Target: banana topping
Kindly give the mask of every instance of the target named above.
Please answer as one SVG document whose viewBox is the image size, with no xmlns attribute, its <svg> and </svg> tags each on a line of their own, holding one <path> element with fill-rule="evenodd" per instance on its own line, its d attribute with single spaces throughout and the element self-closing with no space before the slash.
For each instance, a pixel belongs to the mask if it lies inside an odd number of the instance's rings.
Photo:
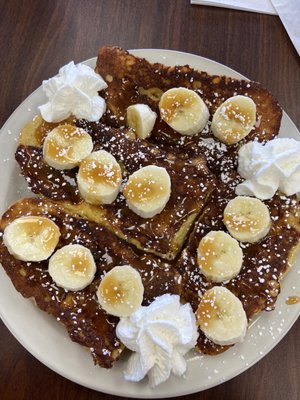
<svg viewBox="0 0 300 400">
<path fill-rule="evenodd" d="M 248 135 L 254 126 L 256 119 L 256 106 L 254 102 L 251 98 L 242 95 L 238 95 L 228 99 L 220 105 L 213 116 L 211 127 L 214 136 L 224 143 L 230 145 L 238 142 Z"/>
<path fill-rule="evenodd" d="M 144 104 L 136 104 L 128 107 L 127 110 L 127 122 L 130 128 L 134 129 L 137 136 L 141 139 L 145 139 L 151 135 L 157 116 L 157 114 L 153 111 L 151 109 L 148 105 Z"/>
<path fill-rule="evenodd" d="M 247 317 L 241 302 L 231 291 L 224 287 L 216 286 L 206 291 L 200 301 L 196 314 L 197 320 L 201 330 L 202 330 L 208 339 L 219 345 L 231 345 L 243 340 L 245 336 L 247 328 Z"/>
<path fill-rule="evenodd" d="M 60 287 L 62 287 L 67 290 L 74 291 L 81 290 L 88 286 L 93 281 L 96 270 L 96 267 L 92 253 L 88 248 L 78 244 L 69 244 L 56 251 L 49 260 L 48 271 L 54 282 Z"/>
<path fill-rule="evenodd" d="M 173 88 L 168 90 L 162 95 L 159 103 L 160 115 L 162 119 L 172 128 L 180 134 L 189 136 L 197 134 L 204 128 L 208 121 L 209 117 L 209 111 L 205 103 L 197 93 L 190 89 L 179 87 L 181 88 Z"/>
<path fill-rule="evenodd" d="M 92 153 L 81 162 L 77 178 L 78 188 L 82 196 L 88 203 L 97 205 L 102 204 L 111 204 L 116 198 L 119 192 L 122 181 L 122 174 L 120 166 L 116 160 L 111 154 L 104 150 L 99 150 Z"/>
<path fill-rule="evenodd" d="M 29 262 L 37 262 L 48 259 L 53 252 L 58 243 L 60 235 L 60 231 L 57 225 L 53 221 L 48 218 L 39 216 L 23 216 L 13 221 L 4 229 L 3 240 L 10 254 L 14 256 L 17 259 Z"/>
<path fill-rule="evenodd" d="M 52 167 L 59 170 L 71 169 L 79 165 L 80 162 L 92 152 L 93 148 L 93 143 L 90 135 L 82 129 L 72 125 L 66 124 L 58 126 L 48 133 L 43 145 L 43 155 L 44 161 Z"/>
<path fill-rule="evenodd" d="M 143 299 L 144 289 L 140 274 L 133 268 L 129 265 L 125 265 L 123 266 L 117 266 L 112 269 L 105 275 L 100 284 L 97 293 L 99 302 L 102 308 L 109 314 L 120 317 L 128 317 L 141 306 Z"/>
<path fill-rule="evenodd" d="M 125 185 L 123 193 L 126 199 L 127 204 L 130 209 L 138 215 L 144 218 L 151 218 L 162 211 L 170 198 L 171 188 L 171 182 L 170 177 L 166 169 L 164 168 L 153 165 L 149 165 L 140 169 L 132 174 Z"/>
<path fill-rule="evenodd" d="M 201 271 L 206 277 L 208 279 L 215 282 L 221 282 L 232 279 L 234 277 L 240 272 L 242 265 L 243 257 L 243 253 L 237 241 L 228 234 L 222 231 L 211 231 L 201 239 L 198 247 L 198 251 L 197 255 L 198 265 Z"/>
<path fill-rule="evenodd" d="M 254 243 L 266 236 L 270 229 L 271 225 L 271 220 L 269 211 L 266 205 L 260 200 L 255 198 L 244 196 L 237 196 L 228 203 L 224 211 L 223 221 L 231 236 L 242 242 Z"/>
</svg>

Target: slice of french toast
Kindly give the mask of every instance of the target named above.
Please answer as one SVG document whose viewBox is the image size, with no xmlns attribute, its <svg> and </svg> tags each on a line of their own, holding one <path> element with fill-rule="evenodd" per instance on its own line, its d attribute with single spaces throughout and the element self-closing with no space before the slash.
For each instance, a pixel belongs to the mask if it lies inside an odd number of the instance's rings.
<svg viewBox="0 0 300 400">
<path fill-rule="evenodd" d="M 109 205 L 92 205 L 84 201 L 78 190 L 76 179 L 78 168 L 65 171 L 56 170 L 43 161 L 42 142 L 47 134 L 55 125 L 46 123 L 39 117 L 25 127 L 21 133 L 19 145 L 16 152 L 16 159 L 33 192 L 44 196 L 56 201 L 70 212 L 102 224 L 117 235 L 142 250 L 153 253 L 169 260 L 174 259 L 180 250 L 194 221 L 199 215 L 208 197 L 214 186 L 215 179 L 212 173 L 208 170 L 204 157 L 199 157 L 188 160 L 182 160 L 177 158 L 171 153 L 166 152 L 153 145 L 138 139 L 127 131 L 106 126 L 101 123 L 89 123 L 83 120 L 71 121 L 89 132 L 93 140 L 94 150 L 104 149 L 111 153 L 122 166 L 124 181 L 131 174 L 140 168 L 149 165 L 154 165 L 166 168 L 171 178 L 171 197 L 162 212 L 152 218 L 142 218 L 128 208 L 124 196 L 120 193 L 114 203 Z"/>
<path fill-rule="evenodd" d="M 126 111 L 128 106 L 138 103 L 148 104 L 158 117 L 151 135 L 147 140 L 161 148 L 171 151 L 179 157 L 194 157 L 198 155 L 205 155 L 207 159 L 207 164 L 210 169 L 218 174 L 224 172 L 224 163 L 236 167 L 236 157 L 239 147 L 246 142 L 254 139 L 259 141 L 270 140 L 278 134 L 282 115 L 282 111 L 276 99 L 259 83 L 252 81 L 234 79 L 226 76 L 211 75 L 205 72 L 195 70 L 187 65 L 181 66 L 166 66 L 159 63 L 152 64 L 143 58 L 139 58 L 118 47 L 105 46 L 99 49 L 96 67 L 96 71 L 106 80 L 108 87 L 102 93 L 107 103 L 107 112 L 104 118 L 107 124 L 114 126 L 123 126 L 126 122 Z M 210 130 L 210 120 L 207 125 L 199 134 L 191 136 L 180 135 L 161 119 L 158 104 L 162 94 L 169 89 L 176 87 L 184 87 L 196 91 L 206 103 L 211 117 L 219 106 L 229 97 L 237 95 L 244 95 L 252 98 L 256 105 L 257 114 L 255 126 L 247 137 L 235 145 L 227 146 L 216 139 Z"/>
<path fill-rule="evenodd" d="M 206 103 L 212 115 L 222 102 L 231 96 L 244 95 L 251 97 L 257 106 L 257 124 L 246 140 L 256 139 L 260 141 L 269 140 L 279 133 L 282 111 L 277 101 L 270 92 L 265 89 L 260 83 L 246 80 L 240 80 L 224 76 L 211 75 L 205 72 L 195 70 L 187 65 L 181 66 L 168 66 L 158 63 L 152 64 L 145 59 L 136 57 L 121 48 L 105 46 L 100 48 L 97 59 L 96 70 L 106 81 L 108 85 L 104 92 L 109 112 L 107 118 L 110 118 L 122 126 L 126 120 L 126 110 L 129 105 L 137 103 L 144 103 L 158 111 L 158 103 L 163 92 L 171 88 L 182 86 L 197 91 Z M 154 131 L 154 136 L 150 139 L 160 144 L 166 141 L 177 148 L 182 137 L 160 120 Z M 185 146 L 192 151 L 196 151 L 196 144 L 199 139 L 197 134 L 192 144 L 189 139 Z"/>
<path fill-rule="evenodd" d="M 103 226 L 71 215 L 47 199 L 25 198 L 14 203 L 4 214 L 0 222 L 0 262 L 17 290 L 26 298 L 33 298 L 38 307 L 53 316 L 65 326 L 71 339 L 76 342 L 90 349 L 95 363 L 105 368 L 111 368 L 115 360 L 119 358 L 123 347 L 116 335 L 116 326 L 119 320 L 118 318 L 107 314 L 100 306 L 97 300 L 96 292 L 103 274 L 117 265 L 124 265 L 129 264 L 140 273 L 144 287 L 144 305 L 150 303 L 155 297 L 164 293 L 171 293 L 178 294 L 180 290 L 180 276 L 170 265 L 151 255 L 134 250 L 126 243 L 111 233 Z M 3 234 L 5 227 L 15 219 L 25 215 L 44 216 L 50 218 L 59 228 L 61 234 L 57 248 L 70 244 L 80 244 L 88 248 L 92 252 L 97 268 L 95 277 L 92 283 L 85 289 L 73 292 L 65 290 L 57 286 L 48 273 L 48 260 L 37 262 L 26 262 L 18 260 L 9 253 L 3 241 Z"/>
<path fill-rule="evenodd" d="M 264 201 L 270 212 L 272 224 L 269 232 L 261 241 L 254 243 L 240 243 L 243 251 L 243 261 L 242 268 L 238 275 L 229 281 L 220 284 L 226 287 L 239 298 L 249 320 L 254 316 L 264 310 L 271 310 L 275 308 L 275 303 L 280 292 L 280 282 L 293 263 L 296 255 L 300 248 L 300 200 L 295 196 L 288 197 L 278 193 L 272 199 Z M 236 183 L 242 180 L 237 174 L 231 176 L 230 182 L 220 182 L 212 194 L 209 203 L 196 223 L 195 228 L 189 237 L 187 245 L 182 252 L 176 266 L 178 270 L 182 275 L 182 299 L 190 303 L 196 312 L 200 299 L 205 291 L 218 284 L 209 280 L 201 273 L 197 260 L 197 251 L 200 241 L 208 232 L 221 230 L 226 232 L 226 228 L 223 222 L 223 213 L 228 202 L 236 196 L 234 190 Z M 221 346 L 214 343 L 210 340 L 199 329 L 199 335 L 197 347 L 204 354 L 217 354 L 227 350 L 228 346 Z"/>
</svg>

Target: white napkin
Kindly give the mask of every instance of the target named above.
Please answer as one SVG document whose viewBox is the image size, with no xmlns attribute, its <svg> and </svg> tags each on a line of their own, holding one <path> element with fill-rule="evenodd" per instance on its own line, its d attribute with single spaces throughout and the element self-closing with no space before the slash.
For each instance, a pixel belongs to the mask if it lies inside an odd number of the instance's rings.
<svg viewBox="0 0 300 400">
<path fill-rule="evenodd" d="M 299 55 L 300 55 L 300 0 L 272 0 L 272 2 L 277 11 L 282 22 L 287 32 Z"/>
<path fill-rule="evenodd" d="M 202 0 L 204 1 L 198 0 L 191 0 L 191 4 L 195 4 L 213 6 L 219 7 L 230 8 L 240 10 L 256 12 L 277 15 L 277 13 L 270 0 L 212 0 L 208 1 Z"/>
</svg>

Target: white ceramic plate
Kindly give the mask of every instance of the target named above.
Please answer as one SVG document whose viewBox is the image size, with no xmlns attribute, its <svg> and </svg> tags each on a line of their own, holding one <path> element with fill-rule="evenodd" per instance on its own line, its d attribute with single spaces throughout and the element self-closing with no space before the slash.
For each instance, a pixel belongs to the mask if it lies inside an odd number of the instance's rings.
<svg viewBox="0 0 300 400">
<path fill-rule="evenodd" d="M 109 371 L 94 366 L 89 352 L 79 345 L 70 340 L 64 328 L 53 318 L 35 307 L 32 302 L 23 298 L 15 289 L 2 268 L 0 268 L 0 316 L 8 328 L 21 344 L 40 361 L 61 375 L 81 385 L 100 391 L 120 396 L 142 398 L 156 398 L 173 397 L 200 391 L 219 384 L 241 373 L 258 361 L 278 343 L 293 325 L 300 313 L 300 304 L 286 305 L 285 301 L 288 296 L 299 295 L 300 281 L 300 256 L 284 281 L 282 291 L 277 301 L 275 311 L 268 313 L 264 312 L 251 324 L 244 342 L 235 346 L 219 356 L 199 356 L 192 352 L 189 356 L 188 369 L 185 379 L 171 377 L 168 381 L 154 389 L 150 388 L 146 379 L 139 384 L 127 382 L 123 379 L 122 372 L 126 363 L 126 356 L 122 359 Z M 19 173 L 19 168 L 14 159 L 17 136 L 22 127 L 37 114 L 37 106 L 43 104 L 46 100 L 41 88 L 37 88 L 16 110 L 2 128 L 0 138 L 0 174 L 1 188 L 0 209 L 1 213 L 14 201 L 21 197 L 31 196 L 24 179 Z M 148 49 L 131 51 L 136 55 L 145 57 L 152 62 L 156 61 L 169 65 L 179 65 L 188 64 L 195 68 L 215 74 L 223 74 L 242 79 L 240 74 L 216 62 L 194 55 L 173 51 Z M 299 132 L 288 116 L 284 112 L 280 135 L 299 139 Z M 95 66 L 95 58 L 85 62 L 91 66 Z"/>
</svg>

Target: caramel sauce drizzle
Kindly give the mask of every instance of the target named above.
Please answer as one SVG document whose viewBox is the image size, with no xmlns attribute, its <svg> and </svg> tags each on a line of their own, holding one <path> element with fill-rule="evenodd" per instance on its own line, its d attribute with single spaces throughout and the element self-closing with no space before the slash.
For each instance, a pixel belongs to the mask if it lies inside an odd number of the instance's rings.
<svg viewBox="0 0 300 400">
<path fill-rule="evenodd" d="M 81 252 L 73 255 L 72 254 L 71 261 L 71 265 L 72 271 L 74 271 L 76 275 L 85 276 L 87 271 L 86 264 L 88 260 L 87 260 L 85 255 Z"/>
<path fill-rule="evenodd" d="M 105 299 L 108 304 L 117 304 L 121 302 L 124 297 L 124 292 L 120 283 L 116 283 L 116 279 L 112 276 L 107 275 L 105 278 L 106 279 L 102 281 L 101 289 L 102 295 Z"/>
<path fill-rule="evenodd" d="M 162 188 L 159 183 L 154 179 L 135 179 L 135 177 L 131 177 L 130 181 L 128 181 L 125 187 L 123 192 L 126 198 L 133 201 L 145 202 L 145 203 L 159 197 L 162 192 Z"/>
<path fill-rule="evenodd" d="M 251 117 L 250 113 L 239 105 L 238 105 L 230 103 L 225 106 L 223 106 L 222 110 L 222 114 L 226 120 L 233 120 L 240 124 L 244 125 L 245 126 L 249 125 L 251 122 Z"/>
<path fill-rule="evenodd" d="M 290 296 L 286 299 L 285 303 L 288 305 L 292 305 L 297 304 L 300 302 L 300 297 L 298 296 Z"/>
<path fill-rule="evenodd" d="M 43 217 L 33 217 L 22 220 L 19 220 L 19 224 L 20 224 L 28 236 L 34 237 L 39 236 L 42 241 L 43 247 L 48 250 L 56 247 L 58 241 L 59 235 L 59 229 L 52 221 L 47 218 Z"/>
<path fill-rule="evenodd" d="M 168 123 L 178 116 L 183 113 L 183 108 L 191 104 L 195 101 L 193 94 L 186 94 L 186 92 L 183 96 L 181 93 L 176 93 L 172 94 L 169 94 L 164 100 L 161 110 L 162 119 Z"/>
<path fill-rule="evenodd" d="M 197 254 L 197 258 L 198 266 L 205 271 L 209 271 L 210 270 L 215 258 L 215 250 L 217 250 L 215 246 L 215 242 L 210 239 L 206 239 L 204 238 L 200 241 Z"/>
<path fill-rule="evenodd" d="M 82 161 L 80 168 L 80 175 L 84 178 L 90 181 L 94 184 L 101 184 L 116 187 L 118 186 L 122 179 L 122 175 L 120 170 L 117 166 L 112 163 L 105 163 L 92 159 L 86 159 Z"/>
</svg>

